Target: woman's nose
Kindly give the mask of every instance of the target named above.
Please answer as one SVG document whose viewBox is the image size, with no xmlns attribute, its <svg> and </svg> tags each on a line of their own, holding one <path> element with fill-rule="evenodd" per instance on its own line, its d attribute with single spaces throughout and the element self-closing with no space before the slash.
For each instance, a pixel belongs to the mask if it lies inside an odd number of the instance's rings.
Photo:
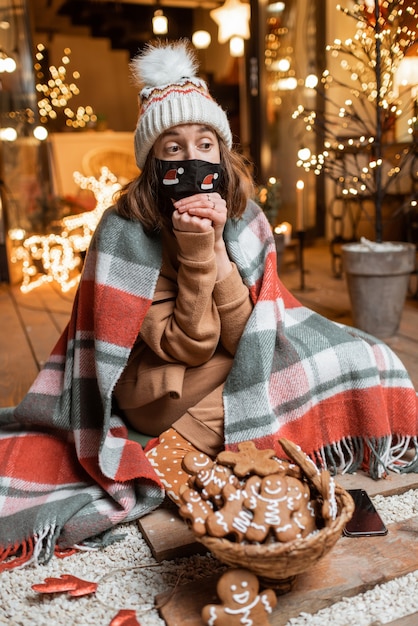
<svg viewBox="0 0 418 626">
<path fill-rule="evenodd" d="M 185 154 L 185 160 L 189 160 L 196 159 L 197 157 L 197 150 L 195 146 L 193 145 L 189 145 L 186 147 Z"/>
</svg>

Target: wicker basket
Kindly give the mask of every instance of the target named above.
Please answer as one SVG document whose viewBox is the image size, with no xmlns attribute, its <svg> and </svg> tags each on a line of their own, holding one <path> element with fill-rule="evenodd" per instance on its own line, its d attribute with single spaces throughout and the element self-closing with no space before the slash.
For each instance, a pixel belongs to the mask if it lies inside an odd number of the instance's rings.
<svg viewBox="0 0 418 626">
<path fill-rule="evenodd" d="M 318 502 L 329 502 L 330 492 L 334 494 L 337 507 L 336 514 L 328 508 L 322 508 L 322 513 L 327 512 L 322 519 L 323 527 L 303 538 L 299 538 L 288 542 L 272 541 L 264 543 L 233 542 L 226 538 L 216 538 L 207 534 L 196 538 L 220 561 L 232 567 L 240 567 L 248 569 L 257 575 L 263 583 L 273 586 L 276 590 L 285 593 L 290 589 L 295 576 L 307 570 L 329 551 L 341 536 L 344 527 L 354 513 L 354 501 L 348 492 L 333 481 L 328 471 L 319 472 L 311 460 L 299 447 L 289 440 L 282 438 L 278 440 L 290 460 L 300 467 L 305 478 L 317 494 Z"/>
<path fill-rule="evenodd" d="M 350 495 L 341 486 L 335 485 L 335 492 L 338 508 L 338 515 L 329 525 L 305 538 L 297 539 L 288 543 L 275 542 L 263 544 L 237 543 L 223 538 L 219 539 L 206 535 L 198 539 L 218 560 L 232 567 L 243 567 L 255 573 L 264 583 L 279 589 L 285 589 L 291 583 L 295 576 L 305 571 L 315 564 L 319 559 L 329 552 L 341 536 L 344 527 L 351 517 L 354 510 L 354 504 Z"/>
</svg>

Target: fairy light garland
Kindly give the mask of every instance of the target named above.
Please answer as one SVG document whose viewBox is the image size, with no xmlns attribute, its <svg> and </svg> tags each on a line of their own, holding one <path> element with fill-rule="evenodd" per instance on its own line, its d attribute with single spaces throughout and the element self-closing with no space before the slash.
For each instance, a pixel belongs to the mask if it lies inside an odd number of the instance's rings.
<svg viewBox="0 0 418 626">
<path fill-rule="evenodd" d="M 80 78 L 80 73 L 74 70 L 70 77 L 67 69 L 70 63 L 71 48 L 65 48 L 59 67 L 52 65 L 48 67 L 49 77 L 45 76 L 46 47 L 42 44 L 37 44 L 36 59 L 34 67 L 37 81 L 36 88 L 39 95 L 38 105 L 40 122 L 45 125 L 56 122 L 62 113 L 67 128 L 74 129 L 82 129 L 89 125 L 97 122 L 97 116 L 90 105 L 73 108 L 68 104 L 72 98 L 79 95 L 80 91 L 75 81 Z"/>
<path fill-rule="evenodd" d="M 347 80 L 332 75 L 328 69 L 324 71 L 317 91 L 327 105 L 325 115 L 319 115 L 317 111 L 306 109 L 301 103 L 293 113 L 293 119 L 302 121 L 307 133 L 315 133 L 323 137 L 323 150 L 314 154 L 307 151 L 308 156 L 297 161 L 297 166 L 318 175 L 324 173 L 337 184 L 344 196 L 373 195 L 375 181 L 374 170 L 378 167 L 383 167 L 386 191 L 413 158 L 413 143 L 400 147 L 388 162 L 373 159 L 373 145 L 376 131 L 373 104 L 376 100 L 376 78 L 374 74 L 375 52 L 375 37 L 380 37 L 382 53 L 382 76 L 380 94 L 382 125 L 385 134 L 393 133 L 396 123 L 401 117 L 408 115 L 408 134 L 413 135 L 418 127 L 417 116 L 418 93 L 414 103 L 411 95 L 410 111 L 403 110 L 400 96 L 396 89 L 395 76 L 400 64 L 409 48 L 417 41 L 418 14 L 415 8 L 401 1 L 385 2 L 380 33 L 375 33 L 372 17 L 365 3 L 355 5 L 351 10 L 337 5 L 337 9 L 357 22 L 354 36 L 343 41 L 338 39 L 326 48 L 331 57 L 340 60 L 340 66 Z M 330 94 L 333 88 L 340 91 L 346 90 L 347 96 L 342 105 Z M 396 141 L 387 139 L 386 143 L 396 144 Z"/>
<path fill-rule="evenodd" d="M 97 204 L 93 210 L 66 217 L 60 221 L 61 232 L 57 234 L 51 233 L 44 235 L 32 235 L 26 238 L 23 229 L 14 229 L 9 231 L 9 236 L 13 247 L 11 255 L 11 263 L 21 263 L 22 277 L 21 292 L 26 293 L 47 282 L 56 282 L 60 287 L 62 292 L 67 292 L 79 282 L 81 269 L 83 264 L 83 256 L 89 245 L 95 229 L 105 209 L 112 205 L 114 196 L 122 187 L 117 178 L 107 167 L 101 167 L 101 174 L 98 179 L 93 176 L 87 177 L 78 172 L 73 172 L 74 179 L 81 189 L 93 191 Z"/>
</svg>

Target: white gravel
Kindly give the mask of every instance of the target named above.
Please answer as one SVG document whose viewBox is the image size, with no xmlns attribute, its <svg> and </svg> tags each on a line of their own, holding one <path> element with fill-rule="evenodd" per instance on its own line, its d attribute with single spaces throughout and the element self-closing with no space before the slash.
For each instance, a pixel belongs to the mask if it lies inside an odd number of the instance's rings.
<svg viewBox="0 0 418 626">
<path fill-rule="evenodd" d="M 134 609 L 141 626 L 164 626 L 165 622 L 159 616 L 154 606 L 154 599 L 156 595 L 177 585 L 225 570 L 212 556 L 197 556 L 156 564 L 135 522 L 118 528 L 116 533 L 125 533 L 125 538 L 100 551 L 84 551 L 63 559 L 53 558 L 47 566 L 32 566 L 3 573 L 0 577 L 0 625 L 17 626 L 108 626 L 120 609 Z M 377 626 L 418 611 L 418 570 L 351 598 L 347 598 L 313 615 L 304 613 L 288 622 L 287 626 Z M 57 577 L 65 573 L 99 583 L 96 594 L 75 599 L 65 594 L 39 594 L 32 590 L 31 585 L 42 582 L 48 577 Z M 418 490 L 410 490 L 402 495 L 386 497 L 378 496 L 372 498 L 376 507 L 388 525 L 418 515 Z"/>
</svg>

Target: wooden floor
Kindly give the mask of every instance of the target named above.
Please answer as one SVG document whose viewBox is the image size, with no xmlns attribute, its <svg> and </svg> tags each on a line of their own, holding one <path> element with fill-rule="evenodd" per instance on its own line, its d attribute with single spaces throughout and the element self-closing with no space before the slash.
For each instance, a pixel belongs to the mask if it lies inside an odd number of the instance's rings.
<svg viewBox="0 0 418 626">
<path fill-rule="evenodd" d="M 0 283 L 0 406 L 12 406 L 17 404 L 24 395 L 48 356 L 69 318 L 75 290 L 63 294 L 55 284 L 45 284 L 26 294 L 21 293 L 18 285 L 12 286 L 5 283 Z M 302 303 L 330 319 L 351 325 L 350 305 L 344 279 L 334 277 L 329 249 L 327 245 L 317 245 L 305 249 L 304 262 L 305 271 L 302 279 L 300 268 L 295 261 L 295 254 L 288 249 L 283 257 L 281 276 L 284 283 Z M 397 335 L 386 341 L 405 364 L 417 389 L 418 389 L 418 299 L 409 297 L 405 305 L 400 329 Z"/>
</svg>

